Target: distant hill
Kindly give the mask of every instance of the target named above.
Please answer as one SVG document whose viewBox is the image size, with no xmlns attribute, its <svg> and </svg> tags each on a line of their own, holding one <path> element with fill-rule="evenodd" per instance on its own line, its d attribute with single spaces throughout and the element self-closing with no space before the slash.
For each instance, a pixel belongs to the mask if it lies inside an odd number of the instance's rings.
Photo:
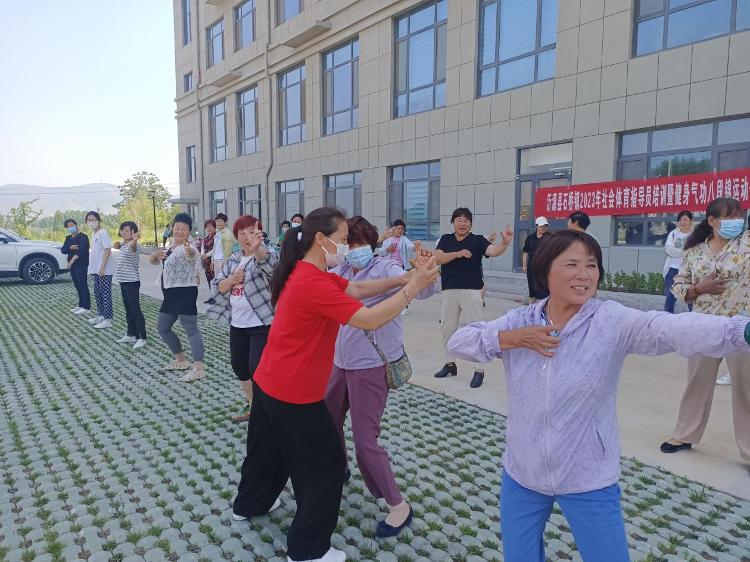
<svg viewBox="0 0 750 562">
<path fill-rule="evenodd" d="M 121 200 L 118 186 L 106 183 L 94 183 L 76 186 L 56 187 L 40 186 L 20 184 L 9 184 L 0 186 L 0 214 L 7 214 L 10 209 L 17 206 L 21 201 L 39 198 L 34 204 L 34 208 L 43 210 L 43 216 L 53 215 L 56 210 L 97 210 L 108 214 L 113 212 L 113 205 Z"/>
</svg>

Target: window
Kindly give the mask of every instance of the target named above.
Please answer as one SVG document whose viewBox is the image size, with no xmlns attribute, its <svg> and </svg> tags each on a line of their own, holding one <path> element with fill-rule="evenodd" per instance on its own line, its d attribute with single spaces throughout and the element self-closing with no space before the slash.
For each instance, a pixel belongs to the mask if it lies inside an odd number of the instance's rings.
<svg viewBox="0 0 750 562">
<path fill-rule="evenodd" d="M 447 45 L 447 0 L 440 0 L 422 6 L 395 20 L 396 52 L 394 116 L 398 117 L 445 106 L 446 51 Z"/>
<path fill-rule="evenodd" d="M 634 133 L 621 135 L 618 165 L 618 178 L 622 180 L 672 176 L 719 171 L 750 167 L 750 118 L 745 118 Z M 667 235 L 676 221 L 676 216 L 671 214 L 648 214 L 615 217 L 614 245 L 663 246 Z"/>
<path fill-rule="evenodd" d="M 187 45 L 191 40 L 191 0 L 182 0 L 182 42 L 183 46 Z"/>
<path fill-rule="evenodd" d="M 256 152 L 258 148 L 257 129 L 257 88 L 255 86 L 237 94 L 237 114 L 238 136 L 238 155 L 250 154 Z"/>
<path fill-rule="evenodd" d="M 558 0 L 481 0 L 480 6 L 478 95 L 482 96 L 515 88 L 535 82 L 553 78 L 555 73 L 556 39 L 558 16 Z"/>
<path fill-rule="evenodd" d="M 440 161 L 433 162 L 390 167 L 390 181 L 388 197 L 388 220 L 390 224 L 397 219 L 403 219 L 407 225 L 407 230 L 411 239 L 425 240 L 436 239 L 440 237 Z"/>
<path fill-rule="evenodd" d="M 220 62 L 224 59 L 223 38 L 224 38 L 223 19 L 222 19 L 206 29 L 207 40 L 207 68 L 209 68 Z"/>
<path fill-rule="evenodd" d="M 361 214 L 361 190 L 362 192 L 361 171 L 325 176 L 325 205 L 342 209 L 346 214 L 349 217 Z"/>
<path fill-rule="evenodd" d="M 305 69 L 304 65 L 283 73 L 279 77 L 279 110 L 280 132 L 280 145 L 283 146 L 304 141 L 306 136 L 305 113 Z"/>
<path fill-rule="evenodd" d="M 246 0 L 234 8 L 234 31 L 235 51 L 239 50 L 253 42 L 255 39 L 255 17 L 256 13 L 255 4 L 255 0 Z"/>
<path fill-rule="evenodd" d="M 222 101 L 210 106 L 209 109 L 210 133 L 211 151 L 211 162 L 217 162 L 227 159 L 226 111 L 226 104 L 224 99 Z"/>
<path fill-rule="evenodd" d="M 277 18 L 277 25 L 278 25 L 291 19 L 300 13 L 304 7 L 304 0 L 276 0 Z"/>
<path fill-rule="evenodd" d="M 304 213 L 304 181 L 303 179 L 278 182 L 277 213 L 277 222 L 281 223 L 284 220 L 290 220 L 291 216 L 297 213 Z"/>
<path fill-rule="evenodd" d="M 634 45 L 635 55 L 642 55 L 708 39 L 722 35 L 750 28 L 750 3 L 746 0 L 636 0 L 636 17 Z"/>
<path fill-rule="evenodd" d="M 191 183 L 195 182 L 197 178 L 196 169 L 196 165 L 195 144 L 190 146 L 186 147 L 186 183 Z"/>
<path fill-rule="evenodd" d="M 259 220 L 262 220 L 261 209 L 261 185 L 252 185 L 254 186 L 243 187 L 239 188 L 239 215 L 243 215 L 247 214 L 253 216 Z"/>
<path fill-rule="evenodd" d="M 183 85 L 184 93 L 186 93 L 192 90 L 193 88 L 193 76 L 192 72 L 188 72 L 190 73 L 185 74 L 183 78 Z"/>
<path fill-rule="evenodd" d="M 227 214 L 226 201 L 226 193 L 225 189 L 220 191 L 213 191 L 209 192 L 209 203 L 211 215 L 214 218 L 218 213 Z"/>
<path fill-rule="evenodd" d="M 355 39 L 324 54 L 324 134 L 332 134 L 358 127 L 358 106 L 359 94 L 358 90 L 359 68 L 359 40 Z"/>
</svg>

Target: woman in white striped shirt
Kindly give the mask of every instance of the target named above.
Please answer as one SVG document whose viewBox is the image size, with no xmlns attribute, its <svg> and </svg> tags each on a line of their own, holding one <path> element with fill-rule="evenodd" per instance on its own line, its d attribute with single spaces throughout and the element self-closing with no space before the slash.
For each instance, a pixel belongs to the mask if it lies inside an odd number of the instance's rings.
<svg viewBox="0 0 750 562">
<path fill-rule="evenodd" d="M 140 237 L 137 225 L 131 221 L 127 221 L 120 224 L 119 233 L 123 240 L 116 266 L 116 279 L 120 285 L 127 323 L 127 333 L 117 342 L 132 344 L 134 349 L 138 349 L 146 345 L 146 336 L 145 319 L 140 306 L 139 293 L 140 286 L 139 261 L 141 247 L 138 241 Z"/>
</svg>

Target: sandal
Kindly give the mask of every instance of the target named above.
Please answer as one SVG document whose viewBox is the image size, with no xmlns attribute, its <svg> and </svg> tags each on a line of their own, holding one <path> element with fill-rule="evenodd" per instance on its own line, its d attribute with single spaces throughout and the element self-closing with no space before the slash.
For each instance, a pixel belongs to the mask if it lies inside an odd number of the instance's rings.
<svg viewBox="0 0 750 562">
<path fill-rule="evenodd" d="M 182 361 L 173 360 L 168 364 L 158 370 L 163 371 L 183 371 L 187 370 L 191 368 L 191 365 L 188 360 Z"/>
</svg>

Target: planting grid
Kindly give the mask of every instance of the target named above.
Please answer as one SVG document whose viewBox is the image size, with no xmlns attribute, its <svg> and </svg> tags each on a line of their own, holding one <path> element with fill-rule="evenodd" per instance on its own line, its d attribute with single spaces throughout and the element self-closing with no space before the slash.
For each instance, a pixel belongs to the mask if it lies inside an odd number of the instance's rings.
<svg viewBox="0 0 750 562">
<path fill-rule="evenodd" d="M 150 345 L 134 353 L 130 346 L 112 343 L 123 331 L 124 316 L 115 287 L 115 327 L 99 332 L 67 311 L 74 305 L 74 290 L 67 277 L 45 287 L 30 287 L 11 280 L 0 283 L 0 561 L 142 561 L 285 560 L 285 535 L 295 508 L 290 486 L 282 493 L 282 509 L 249 522 L 232 522 L 231 504 L 244 451 L 245 426 L 230 425 L 226 417 L 241 408 L 238 383 L 230 371 L 227 330 L 202 317 L 199 323 L 206 343 L 208 378 L 190 385 L 155 369 L 170 359 L 154 330 L 158 302 L 143 296 Z M 384 419 L 382 442 L 391 454 L 399 483 L 415 512 L 414 524 L 397 539 L 375 540 L 375 520 L 386 516 L 383 506 L 370 497 L 353 462 L 353 479 L 345 487 L 341 513 L 332 544 L 346 551 L 350 560 L 407 561 L 456 561 L 503 560 L 498 514 L 500 460 L 504 447 L 505 418 L 422 388 L 411 386 L 392 394 Z M 622 488 L 632 560 L 750 561 L 750 503 L 709 489 L 631 459 L 623 459 Z M 580 560 L 564 516 L 556 508 L 545 532 L 548 560 Z"/>
</svg>

